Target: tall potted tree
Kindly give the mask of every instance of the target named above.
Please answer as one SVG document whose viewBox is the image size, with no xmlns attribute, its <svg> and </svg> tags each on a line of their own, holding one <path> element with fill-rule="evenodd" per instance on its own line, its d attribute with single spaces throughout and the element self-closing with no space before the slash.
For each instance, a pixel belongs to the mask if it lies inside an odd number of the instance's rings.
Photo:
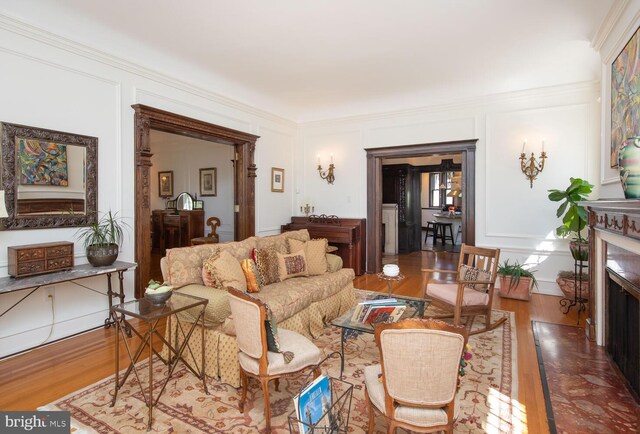
<svg viewBox="0 0 640 434">
<path fill-rule="evenodd" d="M 129 226 L 115 213 L 109 212 L 105 214 L 95 223 L 89 226 L 79 229 L 77 235 L 78 239 L 82 242 L 86 250 L 87 260 L 94 266 L 107 266 L 113 264 L 117 258 L 120 244 L 124 234 L 124 230 Z"/>
<path fill-rule="evenodd" d="M 568 188 L 564 190 L 549 190 L 549 200 L 556 202 L 561 202 L 556 214 L 558 218 L 562 217 L 562 225 L 556 228 L 556 235 L 563 238 L 573 234 L 573 237 L 570 243 L 570 250 L 575 260 L 588 260 L 588 247 L 587 240 L 582 235 L 582 230 L 587 226 L 588 216 L 586 209 L 577 202 L 584 201 L 588 199 L 588 195 L 592 192 L 593 185 L 586 181 L 580 178 L 570 178 L 570 184 Z"/>
</svg>

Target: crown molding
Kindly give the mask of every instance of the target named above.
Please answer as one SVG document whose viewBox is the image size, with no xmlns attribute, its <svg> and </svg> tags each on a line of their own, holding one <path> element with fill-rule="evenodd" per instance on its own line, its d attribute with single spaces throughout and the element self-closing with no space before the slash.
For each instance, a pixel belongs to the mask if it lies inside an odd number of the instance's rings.
<svg viewBox="0 0 640 434">
<path fill-rule="evenodd" d="M 570 94 L 590 92 L 600 92 L 600 80 L 551 86 L 479 96 L 465 98 L 446 103 L 434 104 L 422 107 L 369 114 L 324 119 L 315 121 L 299 122 L 300 127 L 316 127 L 339 122 L 366 122 L 433 113 L 477 108 L 481 106 L 503 103 L 513 103 L 522 101 L 529 102 L 535 99 L 554 97 Z"/>
<path fill-rule="evenodd" d="M 630 2 L 630 0 L 617 0 L 611 7 L 599 27 L 591 42 L 591 46 L 597 51 L 600 51 L 604 43 L 611 33 L 613 29 L 618 22 L 623 12 Z"/>
<path fill-rule="evenodd" d="M 126 60 L 108 53 L 24 22 L 17 19 L 0 13 L 0 28 L 7 31 L 79 56 L 156 82 L 182 91 L 259 117 L 286 124 L 293 127 L 297 125 L 295 121 L 219 94 L 205 88 L 191 84 L 176 78 Z"/>
</svg>

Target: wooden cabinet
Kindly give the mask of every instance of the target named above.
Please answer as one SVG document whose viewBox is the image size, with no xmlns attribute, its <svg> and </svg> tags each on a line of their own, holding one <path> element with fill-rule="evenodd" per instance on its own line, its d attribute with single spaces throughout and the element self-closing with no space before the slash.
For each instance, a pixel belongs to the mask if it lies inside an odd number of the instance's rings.
<svg viewBox="0 0 640 434">
<path fill-rule="evenodd" d="M 159 251 L 164 255 L 167 249 L 171 248 L 191 246 L 191 239 L 204 236 L 204 210 L 199 209 L 195 210 L 152 210 L 152 247 L 154 251 Z"/>
<path fill-rule="evenodd" d="M 420 174 L 413 166 L 406 164 L 399 164 L 397 165 L 389 165 L 383 166 L 382 172 L 383 176 L 382 189 L 382 203 L 393 203 L 398 205 L 398 252 L 403 253 L 421 250 L 421 230 L 420 183 L 421 179 Z"/>
<path fill-rule="evenodd" d="M 366 219 L 360 219 L 338 218 L 322 216 L 310 216 L 308 217 L 291 217 L 291 223 L 281 226 L 282 232 L 303 229 L 308 229 L 311 239 L 318 238 L 326 238 L 330 244 L 338 247 L 336 254 L 342 258 L 344 267 L 354 269 L 356 275 L 364 275 L 366 264 Z"/>
<path fill-rule="evenodd" d="M 20 277 L 41 274 L 69 269 L 73 267 L 74 263 L 74 244 L 71 242 L 53 242 L 49 243 L 35 244 L 8 247 L 8 275 L 15 277 Z"/>
</svg>

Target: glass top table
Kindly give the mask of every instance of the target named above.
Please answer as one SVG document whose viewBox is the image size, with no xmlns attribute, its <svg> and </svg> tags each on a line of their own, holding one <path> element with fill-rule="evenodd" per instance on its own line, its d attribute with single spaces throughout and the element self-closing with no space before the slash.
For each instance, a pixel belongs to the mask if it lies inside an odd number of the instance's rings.
<svg viewBox="0 0 640 434">
<path fill-rule="evenodd" d="M 344 368 L 344 343 L 348 338 L 357 336 L 361 333 L 366 333 L 373 334 L 375 330 L 375 324 L 365 323 L 358 321 L 352 321 L 352 317 L 357 307 L 357 303 L 354 307 L 339 317 L 331 321 L 331 324 L 341 328 L 341 354 L 342 358 L 341 365 L 341 376 Z M 424 312 L 430 303 L 428 299 L 397 295 L 375 292 L 370 292 L 365 299 L 359 301 L 359 302 L 378 299 L 394 298 L 398 301 L 406 303 L 407 307 L 398 321 L 410 318 L 421 318 L 424 314 Z"/>
</svg>

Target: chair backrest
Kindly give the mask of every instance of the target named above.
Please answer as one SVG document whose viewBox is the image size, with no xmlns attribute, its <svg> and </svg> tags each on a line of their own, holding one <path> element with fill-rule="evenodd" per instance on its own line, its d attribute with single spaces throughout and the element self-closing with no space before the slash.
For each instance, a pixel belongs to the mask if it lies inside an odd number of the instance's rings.
<svg viewBox="0 0 640 434">
<path fill-rule="evenodd" d="M 237 341 L 240 351 L 255 359 L 266 358 L 266 332 L 265 328 L 266 310 L 264 304 L 243 292 L 232 288 L 228 288 L 228 296 L 234 322 Z"/>
<path fill-rule="evenodd" d="M 375 331 L 376 342 L 380 350 L 383 381 L 387 411 L 391 411 L 395 403 L 407 405 L 427 407 L 442 407 L 452 402 L 455 398 L 460 361 L 469 334 L 464 326 L 454 326 L 434 319 L 408 319 L 395 323 L 377 325 Z"/>
<path fill-rule="evenodd" d="M 209 237 L 213 237 L 218 240 L 217 227 L 221 226 L 221 222 L 219 218 L 215 217 L 211 217 L 207 220 L 206 224 L 211 228 L 211 230 L 207 236 Z"/>
<path fill-rule="evenodd" d="M 477 268 L 490 274 L 491 276 L 490 280 L 495 281 L 497 274 L 497 270 L 500 253 L 500 249 L 497 249 L 478 247 L 462 244 L 460 254 L 458 268 L 463 265 Z"/>
</svg>

